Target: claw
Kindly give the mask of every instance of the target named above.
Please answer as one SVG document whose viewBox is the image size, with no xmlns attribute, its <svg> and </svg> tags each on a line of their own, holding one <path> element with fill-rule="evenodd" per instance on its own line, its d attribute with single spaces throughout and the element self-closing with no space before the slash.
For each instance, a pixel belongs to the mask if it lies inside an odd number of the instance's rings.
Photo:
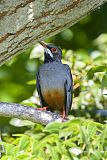
<svg viewBox="0 0 107 160">
<path fill-rule="evenodd" d="M 37 108 L 38 110 L 45 111 L 50 107 L 46 106 L 45 107 L 39 108 Z"/>
</svg>

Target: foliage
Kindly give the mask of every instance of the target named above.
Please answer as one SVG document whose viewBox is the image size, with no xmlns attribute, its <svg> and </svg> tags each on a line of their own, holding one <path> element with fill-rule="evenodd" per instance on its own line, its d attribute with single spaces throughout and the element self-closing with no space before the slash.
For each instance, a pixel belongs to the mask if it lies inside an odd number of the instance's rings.
<svg viewBox="0 0 107 160">
<path fill-rule="evenodd" d="M 74 93 L 73 104 L 72 109 L 69 115 L 70 120 L 64 123 L 60 123 L 56 122 L 43 126 L 38 124 L 34 124 L 27 121 L 22 121 L 18 119 L 12 119 L 8 118 L 0 117 L 0 126 L 2 134 L 1 136 L 0 143 L 1 144 L 0 149 L 2 152 L 2 156 L 1 160 L 19 160 L 23 159 L 34 160 L 51 160 L 66 160 L 106 160 L 107 158 L 107 119 L 106 121 L 107 114 L 105 114 L 107 110 L 107 32 L 107 22 L 105 22 L 107 11 L 106 7 L 100 9 L 96 12 L 83 20 L 81 22 L 57 35 L 46 40 L 46 42 L 53 43 L 62 48 L 63 55 L 62 62 L 68 64 L 71 68 L 73 74 L 74 86 Z M 23 103 L 28 105 L 32 105 L 37 108 L 39 105 L 37 94 L 36 87 L 35 75 L 39 65 L 43 63 L 43 48 L 36 44 L 33 48 L 29 48 L 26 52 L 13 59 L 0 68 L 0 101 Z"/>
<path fill-rule="evenodd" d="M 60 159 L 61 160 L 65 160 L 65 159 L 69 160 L 73 159 L 74 160 L 88 160 L 86 159 L 95 160 L 103 160 L 107 158 L 107 125 L 103 125 L 99 123 L 95 122 L 91 120 L 86 120 L 79 118 L 72 118 L 70 121 L 63 123 L 54 122 L 49 124 L 45 127 L 44 127 L 40 125 L 36 125 L 33 129 L 29 131 L 24 134 L 13 135 L 9 140 L 8 138 L 8 142 L 1 142 L 2 145 L 4 145 L 6 155 L 1 158 L 1 160 L 12 160 L 16 159 L 19 160 L 23 159 L 36 160 L 34 159 L 41 160 L 48 159 L 56 160 Z"/>
</svg>

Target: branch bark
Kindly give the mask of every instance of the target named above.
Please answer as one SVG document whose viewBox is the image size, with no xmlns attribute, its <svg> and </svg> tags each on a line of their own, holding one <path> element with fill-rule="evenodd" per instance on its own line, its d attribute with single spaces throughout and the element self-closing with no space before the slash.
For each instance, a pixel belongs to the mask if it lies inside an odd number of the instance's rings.
<svg viewBox="0 0 107 160">
<path fill-rule="evenodd" d="M 49 111 L 42 111 L 34 108 L 30 106 L 25 106 L 20 104 L 12 103 L 0 102 L 0 116 L 15 118 L 24 119 L 22 120 L 27 120 L 31 121 L 35 123 L 39 123 L 43 125 L 47 125 L 48 123 L 56 121 L 61 122 L 62 122 L 62 117 L 61 119 L 60 115 L 54 113 Z M 95 111 L 95 115 L 100 115 L 102 117 L 107 117 L 107 110 L 103 110 L 103 109 L 101 110 L 97 110 Z M 65 119 L 64 121 L 66 121 Z"/>
<path fill-rule="evenodd" d="M 39 40 L 44 40 L 44 39 L 54 35 L 71 26 L 76 23 L 98 7 L 104 3 L 107 2 L 107 0 L 37 0 L 18 0 L 20 1 L 14 0 L 1 0 L 0 3 L 0 65 L 4 64 L 4 63 L 12 57 L 20 53 L 26 49 L 27 48 L 34 44 Z"/>
<path fill-rule="evenodd" d="M 35 123 L 39 123 L 43 125 L 45 125 L 53 121 L 57 121 L 61 122 L 62 121 L 61 117 L 57 114 L 55 114 L 49 111 L 41 111 L 32 107 L 28 106 L 20 105 L 22 104 L 10 103 L 0 102 L 0 116 L 16 118 L 27 120 L 31 121 Z"/>
</svg>

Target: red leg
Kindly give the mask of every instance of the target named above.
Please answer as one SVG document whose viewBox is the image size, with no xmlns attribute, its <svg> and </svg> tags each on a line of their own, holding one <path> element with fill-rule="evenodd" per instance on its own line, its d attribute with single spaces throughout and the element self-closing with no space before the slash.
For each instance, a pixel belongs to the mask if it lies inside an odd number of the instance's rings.
<svg viewBox="0 0 107 160">
<path fill-rule="evenodd" d="M 44 110 L 45 111 L 50 107 L 46 106 L 41 108 L 36 108 L 39 110 L 43 111 Z"/>
<path fill-rule="evenodd" d="M 66 116 L 65 108 L 63 106 L 63 110 L 61 114 L 62 120 L 62 122 L 67 119 L 67 114 Z"/>
</svg>

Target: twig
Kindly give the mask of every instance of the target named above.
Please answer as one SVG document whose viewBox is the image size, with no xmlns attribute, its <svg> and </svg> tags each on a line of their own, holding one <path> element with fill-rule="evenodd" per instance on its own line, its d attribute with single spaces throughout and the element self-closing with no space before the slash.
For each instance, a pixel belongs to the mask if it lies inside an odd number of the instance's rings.
<svg viewBox="0 0 107 160">
<path fill-rule="evenodd" d="M 43 125 L 45 125 L 53 121 L 61 121 L 61 117 L 57 114 L 53 113 L 49 111 L 42 111 L 29 106 L 25 106 L 20 104 L 12 103 L 0 102 L 0 116 L 9 117 L 13 117 L 17 118 L 31 121 L 35 123 L 39 123 Z"/>
</svg>

